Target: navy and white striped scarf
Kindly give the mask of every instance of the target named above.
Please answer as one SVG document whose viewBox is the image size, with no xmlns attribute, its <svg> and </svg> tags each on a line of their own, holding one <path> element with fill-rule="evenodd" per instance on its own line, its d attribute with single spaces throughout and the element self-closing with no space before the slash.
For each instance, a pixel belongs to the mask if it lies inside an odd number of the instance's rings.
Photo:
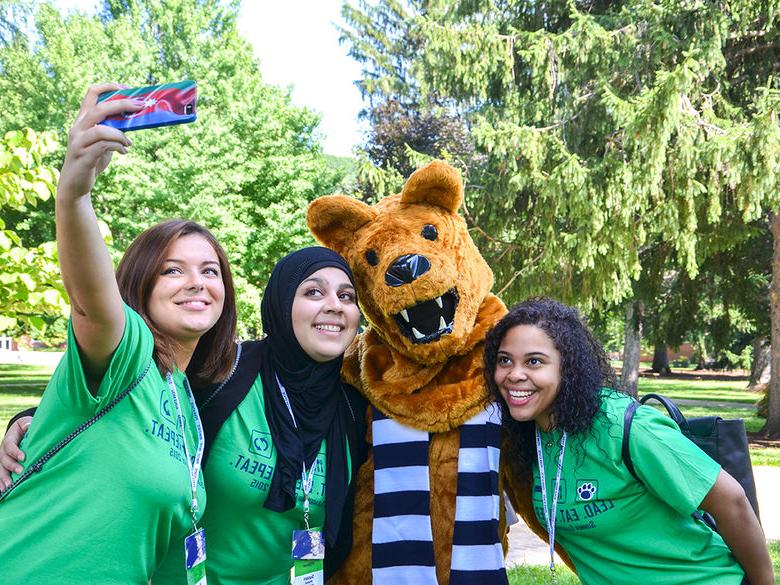
<svg viewBox="0 0 780 585">
<path fill-rule="evenodd" d="M 403 425 L 389 418 L 374 408 L 372 425 L 375 489 L 372 546 L 372 574 L 374 584 L 433 585 L 437 584 L 430 514 L 430 493 L 428 459 L 429 434 Z M 498 490 L 498 472 L 500 453 L 500 408 L 492 404 L 460 427 L 457 492 L 450 585 L 499 585 L 508 583 L 504 566 L 504 557 L 498 533 L 500 501 Z"/>
</svg>

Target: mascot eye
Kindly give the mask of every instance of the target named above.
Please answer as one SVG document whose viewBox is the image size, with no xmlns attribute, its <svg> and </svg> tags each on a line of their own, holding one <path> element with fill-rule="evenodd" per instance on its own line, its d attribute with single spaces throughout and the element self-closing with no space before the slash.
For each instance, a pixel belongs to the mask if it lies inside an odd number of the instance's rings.
<svg viewBox="0 0 780 585">
<path fill-rule="evenodd" d="M 378 263 L 378 257 L 375 251 L 373 250 L 368 250 L 365 254 L 366 261 L 372 266 L 376 266 Z"/>
<path fill-rule="evenodd" d="M 423 227 L 421 234 L 424 238 L 428 240 L 433 241 L 437 240 L 438 236 L 437 230 L 435 226 L 430 224 L 428 224 Z"/>
</svg>

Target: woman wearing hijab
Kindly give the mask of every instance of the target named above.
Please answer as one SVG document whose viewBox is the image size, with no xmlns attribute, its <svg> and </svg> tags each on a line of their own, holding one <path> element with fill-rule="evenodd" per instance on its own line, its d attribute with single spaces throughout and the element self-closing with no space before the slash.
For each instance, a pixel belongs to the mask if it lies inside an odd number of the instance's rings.
<svg viewBox="0 0 780 585">
<path fill-rule="evenodd" d="M 297 251 L 280 260 L 268 281 L 261 307 L 265 339 L 241 343 L 234 373 L 223 385 L 196 392 L 206 436 L 204 472 L 208 503 L 202 522 L 207 534 L 207 573 L 209 585 L 230 585 L 242 583 L 289 584 L 293 531 L 306 528 L 304 509 L 309 501 L 308 526 L 321 527 L 326 545 L 325 574 L 329 575 L 341 562 L 351 547 L 352 482 L 364 456 L 364 401 L 351 386 L 341 383 L 340 372 L 343 354 L 355 336 L 360 318 L 351 271 L 342 257 L 327 248 L 313 247 Z M 165 562 L 153 579 L 153 583 L 185 583 L 177 555 Z"/>
</svg>

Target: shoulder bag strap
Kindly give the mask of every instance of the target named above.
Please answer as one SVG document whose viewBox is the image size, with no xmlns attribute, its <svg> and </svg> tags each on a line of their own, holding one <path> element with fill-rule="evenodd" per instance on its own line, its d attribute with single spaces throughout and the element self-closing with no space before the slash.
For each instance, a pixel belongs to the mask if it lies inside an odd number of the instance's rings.
<svg viewBox="0 0 780 585">
<path fill-rule="evenodd" d="M 89 419 L 83 423 L 63 439 L 56 444 L 46 453 L 30 466 L 4 491 L 0 495 L 0 503 L 17 487 L 35 473 L 41 471 L 43 467 L 54 455 L 60 451 L 71 442 L 79 435 L 109 412 L 142 381 L 150 369 L 153 362 L 151 358 L 146 367 L 138 377 L 123 391 L 118 395 L 108 404 Z"/>
<path fill-rule="evenodd" d="M 629 438 L 631 426 L 635 411 L 639 407 L 641 403 L 637 401 L 632 401 L 626 409 L 624 416 L 624 431 L 622 441 L 622 458 L 625 465 L 633 477 L 642 484 L 635 471 L 631 458 L 629 448 Z"/>
</svg>

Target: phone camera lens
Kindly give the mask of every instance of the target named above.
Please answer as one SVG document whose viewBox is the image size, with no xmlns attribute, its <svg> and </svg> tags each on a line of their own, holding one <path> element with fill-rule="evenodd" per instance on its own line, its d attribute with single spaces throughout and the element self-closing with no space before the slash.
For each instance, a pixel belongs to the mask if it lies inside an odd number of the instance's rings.
<svg viewBox="0 0 780 585">
<path fill-rule="evenodd" d="M 185 107 L 185 114 L 187 115 L 192 114 L 193 110 L 193 105 L 191 104 L 186 104 Z"/>
</svg>

